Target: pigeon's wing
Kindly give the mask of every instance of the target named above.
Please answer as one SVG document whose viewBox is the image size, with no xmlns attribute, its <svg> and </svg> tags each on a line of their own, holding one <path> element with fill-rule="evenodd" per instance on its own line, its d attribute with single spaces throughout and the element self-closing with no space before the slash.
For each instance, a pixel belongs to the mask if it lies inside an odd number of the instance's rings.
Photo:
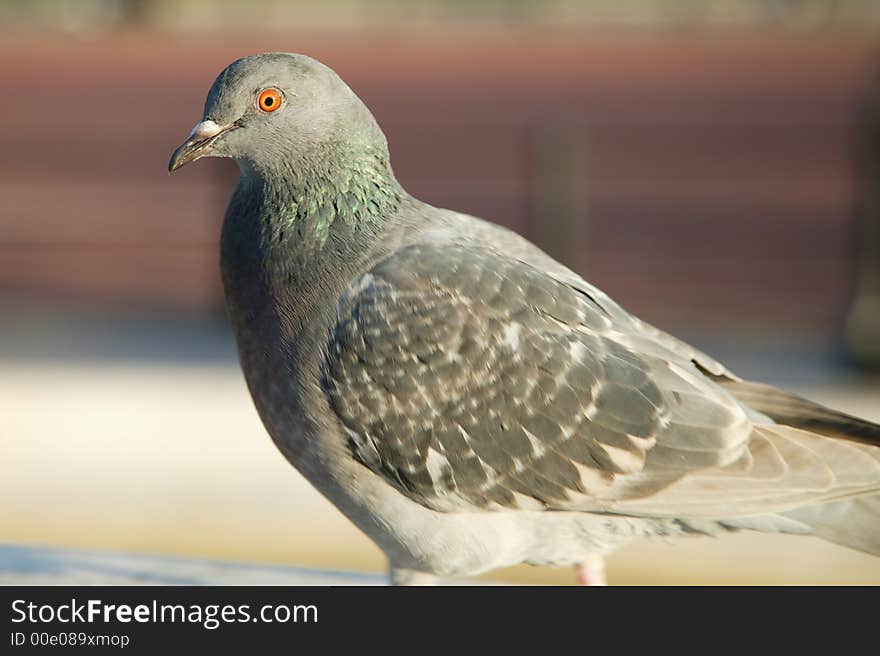
<svg viewBox="0 0 880 656">
<path fill-rule="evenodd" d="M 617 339 L 635 351 L 675 361 L 692 362 L 704 372 L 718 380 L 737 382 L 741 380 L 719 362 L 692 346 L 628 313 L 604 292 L 589 283 L 570 269 L 552 258 L 529 241 L 514 231 L 478 218 L 454 213 L 456 224 L 454 228 L 457 232 L 464 233 L 472 240 L 494 244 L 507 255 L 539 270 L 558 281 L 575 289 L 593 299 L 612 320 L 617 331 Z"/>
<path fill-rule="evenodd" d="M 329 339 L 322 380 L 330 405 L 346 429 L 354 456 L 419 503 L 440 510 L 541 508 L 674 516 L 723 516 L 773 511 L 878 486 L 880 466 L 862 447 L 775 425 L 753 425 L 751 415 L 733 396 L 702 373 L 709 365 L 697 362 L 690 348 L 631 317 L 587 283 L 573 285 L 507 253 L 459 245 L 416 244 L 395 252 L 361 277 L 339 301 L 339 320 Z"/>
</svg>

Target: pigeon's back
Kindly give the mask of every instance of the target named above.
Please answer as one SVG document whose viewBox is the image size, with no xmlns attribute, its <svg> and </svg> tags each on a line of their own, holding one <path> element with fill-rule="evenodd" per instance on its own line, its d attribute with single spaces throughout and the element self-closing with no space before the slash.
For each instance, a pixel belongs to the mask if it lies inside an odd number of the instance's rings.
<svg viewBox="0 0 880 656">
<path fill-rule="evenodd" d="M 849 439 L 838 439 L 780 424 L 735 396 L 748 385 L 700 352 L 632 317 L 601 292 L 512 234 L 460 215 L 441 217 L 414 242 L 397 249 L 352 284 L 339 305 L 339 321 L 331 338 L 322 383 L 359 459 L 417 502 L 445 512 L 538 509 L 613 512 L 636 516 L 735 521 L 739 517 L 782 513 L 798 507 L 880 491 L 880 451 L 859 442 L 877 442 L 877 427 L 864 421 Z M 842 430 L 853 427 L 852 418 L 821 409 Z M 802 412 L 820 410 L 813 403 Z"/>
</svg>

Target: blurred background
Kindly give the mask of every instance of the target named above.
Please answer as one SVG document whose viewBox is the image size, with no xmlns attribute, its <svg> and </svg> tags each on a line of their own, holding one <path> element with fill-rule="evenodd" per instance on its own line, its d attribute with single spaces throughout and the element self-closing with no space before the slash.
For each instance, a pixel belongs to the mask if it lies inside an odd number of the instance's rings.
<svg viewBox="0 0 880 656">
<path fill-rule="evenodd" d="M 211 159 L 167 177 L 167 157 L 199 118 L 207 90 L 218 72 L 233 59 L 257 51 L 282 50 L 308 53 L 334 68 L 369 105 L 387 134 L 397 175 L 410 192 L 436 205 L 476 214 L 521 232 L 589 278 L 637 315 L 702 347 L 740 374 L 782 385 L 849 412 L 880 421 L 880 258 L 880 4 L 875 0 L 544 0 L 298 0 L 0 0 L 0 520 L 0 542 L 375 571 L 384 569 L 383 556 L 284 461 L 260 425 L 243 382 L 223 308 L 217 264 L 219 225 L 238 171 L 230 161 Z M 611 583 L 880 583 L 880 560 L 810 539 L 744 535 L 631 545 L 609 561 Z M 491 574 L 496 581 L 572 582 L 572 572 L 521 567 Z"/>
</svg>

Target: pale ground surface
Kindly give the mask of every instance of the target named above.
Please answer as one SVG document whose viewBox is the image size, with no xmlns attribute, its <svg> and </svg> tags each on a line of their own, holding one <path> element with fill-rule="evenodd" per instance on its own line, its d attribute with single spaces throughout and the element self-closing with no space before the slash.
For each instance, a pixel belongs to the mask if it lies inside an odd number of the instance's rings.
<svg viewBox="0 0 880 656">
<path fill-rule="evenodd" d="M 196 320 L 169 325 L 148 319 L 77 318 L 63 313 L 4 313 L 0 324 L 0 544 L 57 546 L 145 554 L 192 556 L 259 564 L 379 572 L 385 568 L 381 553 L 300 477 L 281 457 L 259 423 L 235 361 L 231 338 L 221 324 Z M 639 542 L 621 551 L 608 561 L 611 583 L 880 583 L 880 559 L 810 539 L 741 534 L 720 539 L 694 538 L 667 543 Z M 764 348 L 745 358 L 746 346 L 721 343 L 711 351 L 741 373 L 781 384 L 817 400 L 864 417 L 880 420 L 880 382 L 856 377 L 836 364 L 818 367 L 811 362 L 826 362 L 830 356 L 790 345 Z M 520 567 L 494 573 L 493 579 L 526 582 L 573 582 L 572 571 Z M 254 582 L 266 582 L 267 573 L 278 572 L 279 584 L 306 572 L 260 568 L 253 569 Z M 207 563 L 198 576 L 227 580 Z"/>
<path fill-rule="evenodd" d="M 315 585 L 384 585 L 388 579 L 384 576 L 340 571 L 240 563 L 183 557 L 129 554 L 61 548 L 0 545 L 0 585 Z"/>
</svg>

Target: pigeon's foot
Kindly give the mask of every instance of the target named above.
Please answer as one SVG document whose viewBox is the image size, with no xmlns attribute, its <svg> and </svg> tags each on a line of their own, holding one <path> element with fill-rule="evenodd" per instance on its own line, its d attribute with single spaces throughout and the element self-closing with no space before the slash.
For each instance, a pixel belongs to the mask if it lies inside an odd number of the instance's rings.
<svg viewBox="0 0 880 656">
<path fill-rule="evenodd" d="M 576 569 L 578 584 L 584 586 L 607 586 L 604 557 L 597 554 L 590 554 L 584 560 Z"/>
</svg>

